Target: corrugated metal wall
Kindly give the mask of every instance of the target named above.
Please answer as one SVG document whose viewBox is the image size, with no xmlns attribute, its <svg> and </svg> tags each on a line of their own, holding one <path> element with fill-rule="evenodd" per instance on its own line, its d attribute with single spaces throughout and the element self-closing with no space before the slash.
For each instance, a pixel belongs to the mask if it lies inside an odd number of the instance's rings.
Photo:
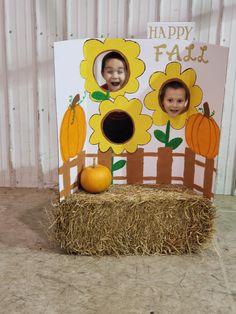
<svg viewBox="0 0 236 314">
<path fill-rule="evenodd" d="M 64 0 L 0 0 L 0 133 L 0 186 L 30 186 L 39 187 L 56 185 L 58 181 L 57 172 L 57 132 L 53 58 L 53 42 L 62 40 L 89 37 L 107 37 L 146 38 L 146 28 L 147 22 L 160 21 L 196 21 L 196 40 L 230 47 L 223 120 L 222 137 L 218 167 L 217 193 L 230 194 L 235 193 L 236 161 L 236 64 L 236 0 Z"/>
</svg>

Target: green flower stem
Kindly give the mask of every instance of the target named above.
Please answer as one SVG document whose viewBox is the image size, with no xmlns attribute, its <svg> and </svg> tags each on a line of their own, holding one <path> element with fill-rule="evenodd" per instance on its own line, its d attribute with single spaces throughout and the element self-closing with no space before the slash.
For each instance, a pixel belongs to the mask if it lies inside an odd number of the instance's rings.
<svg viewBox="0 0 236 314">
<path fill-rule="evenodd" d="M 170 130 L 170 121 L 168 120 L 166 127 L 166 141 L 165 145 L 166 147 L 169 142 Z"/>
</svg>

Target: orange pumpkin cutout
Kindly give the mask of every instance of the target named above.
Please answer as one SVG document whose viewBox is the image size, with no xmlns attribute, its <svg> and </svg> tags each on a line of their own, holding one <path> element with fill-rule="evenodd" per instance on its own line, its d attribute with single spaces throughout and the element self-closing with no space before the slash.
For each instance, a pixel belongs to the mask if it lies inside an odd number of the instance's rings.
<svg viewBox="0 0 236 314">
<path fill-rule="evenodd" d="M 80 99 L 79 93 L 74 98 L 71 105 L 70 105 L 65 113 L 61 124 L 60 133 L 60 148 L 62 160 L 65 162 L 74 157 L 82 151 L 84 144 L 86 136 L 86 119 L 84 111 L 82 107 L 78 103 Z"/>
<path fill-rule="evenodd" d="M 206 102 L 203 104 L 204 114 L 198 113 L 191 116 L 187 121 L 185 129 L 185 133 L 186 141 L 190 149 L 195 153 L 203 156 L 209 159 L 213 159 L 218 153 L 219 147 L 220 134 L 220 130 L 217 124 L 214 120 L 210 115 L 209 104 Z"/>
</svg>

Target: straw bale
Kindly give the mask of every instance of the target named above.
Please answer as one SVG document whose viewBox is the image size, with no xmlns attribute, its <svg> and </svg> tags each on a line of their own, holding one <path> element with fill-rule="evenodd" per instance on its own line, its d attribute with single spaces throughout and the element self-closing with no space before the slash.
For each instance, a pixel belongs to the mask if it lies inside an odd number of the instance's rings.
<svg viewBox="0 0 236 314">
<path fill-rule="evenodd" d="M 50 224 L 49 233 L 54 242 L 68 253 L 74 253 L 84 255 L 141 255 L 164 254 L 183 254 L 196 252 L 210 243 L 214 230 L 214 220 L 216 211 L 211 201 L 182 186 L 134 185 L 112 185 L 109 190 L 100 194 L 90 194 L 80 190 L 63 201 L 55 205 L 50 214 Z"/>
</svg>

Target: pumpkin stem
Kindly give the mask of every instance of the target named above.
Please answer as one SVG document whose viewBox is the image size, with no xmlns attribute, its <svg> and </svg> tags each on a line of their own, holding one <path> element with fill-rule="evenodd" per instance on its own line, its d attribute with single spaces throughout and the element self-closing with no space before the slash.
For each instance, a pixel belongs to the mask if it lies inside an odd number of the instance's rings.
<svg viewBox="0 0 236 314">
<path fill-rule="evenodd" d="M 74 98 L 72 102 L 71 107 L 74 108 L 76 106 L 80 99 L 80 95 L 78 93 Z"/>
<path fill-rule="evenodd" d="M 204 117 L 205 115 L 208 119 L 210 116 L 210 114 L 209 105 L 206 101 L 203 105 L 204 111 Z"/>
<path fill-rule="evenodd" d="M 93 159 L 93 163 L 92 167 L 95 168 L 96 164 L 96 158 L 94 157 Z"/>
</svg>

